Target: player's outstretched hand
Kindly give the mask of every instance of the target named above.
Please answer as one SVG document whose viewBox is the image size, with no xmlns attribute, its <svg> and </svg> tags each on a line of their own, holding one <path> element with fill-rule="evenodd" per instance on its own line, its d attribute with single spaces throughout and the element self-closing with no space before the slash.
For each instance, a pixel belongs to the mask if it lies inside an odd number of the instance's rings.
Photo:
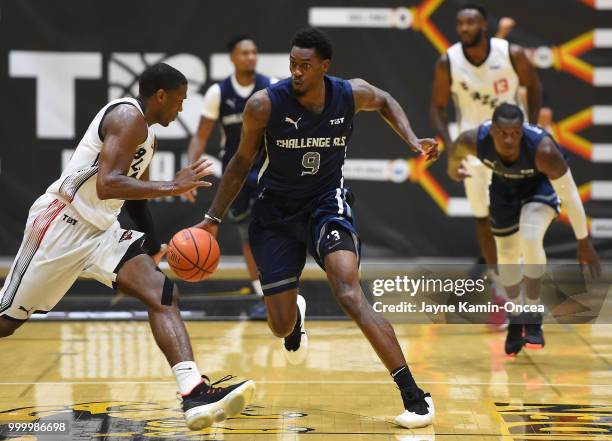
<svg viewBox="0 0 612 441">
<path fill-rule="evenodd" d="M 195 225 L 194 224 L 194 228 L 200 228 L 209 232 L 212 236 L 216 238 L 217 237 L 218 229 L 218 223 L 214 221 L 207 218 L 206 217 L 203 221 Z"/>
<path fill-rule="evenodd" d="M 167 251 L 167 244 L 163 244 L 160 246 L 160 250 L 155 254 L 151 256 L 155 262 L 156 265 L 160 265 L 158 264 L 162 261 L 161 260 L 166 253 Z"/>
<path fill-rule="evenodd" d="M 419 139 L 419 143 L 424 155 L 427 157 L 427 160 L 435 160 L 440 156 L 440 152 L 438 148 L 438 144 L 435 139 L 427 138 L 422 138 L 424 139 Z"/>
<path fill-rule="evenodd" d="M 578 241 L 577 256 L 582 270 L 584 267 L 585 263 L 589 268 L 590 273 L 593 278 L 598 278 L 601 273 L 601 264 L 600 259 L 597 253 L 593 247 L 588 237 Z"/>
<path fill-rule="evenodd" d="M 212 186 L 212 183 L 201 180 L 202 178 L 213 174 L 212 165 L 213 165 L 211 161 L 205 158 L 202 158 L 192 164 L 182 169 L 177 173 L 173 182 L 176 188 L 174 195 L 184 195 L 189 192 L 200 187 L 208 187 Z"/>
<path fill-rule="evenodd" d="M 452 167 L 452 166 L 448 168 L 447 172 L 450 178 L 458 182 L 460 182 L 466 178 L 471 177 L 468 171 L 467 166 L 465 159 L 461 161 L 459 168 Z"/>
</svg>

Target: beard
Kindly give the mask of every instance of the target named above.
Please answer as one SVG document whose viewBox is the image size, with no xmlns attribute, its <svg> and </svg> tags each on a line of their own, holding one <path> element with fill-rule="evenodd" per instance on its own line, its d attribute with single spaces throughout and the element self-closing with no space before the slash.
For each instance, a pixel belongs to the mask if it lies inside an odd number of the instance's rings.
<svg viewBox="0 0 612 441">
<path fill-rule="evenodd" d="M 300 97 L 306 94 L 307 91 L 305 90 L 297 90 L 293 84 L 292 85 L 292 91 L 294 95 L 295 96 Z"/>
<path fill-rule="evenodd" d="M 475 36 L 474 38 L 467 42 L 461 44 L 465 47 L 468 48 L 477 46 L 480 42 L 484 40 L 484 32 L 481 32 L 481 33 Z"/>
</svg>

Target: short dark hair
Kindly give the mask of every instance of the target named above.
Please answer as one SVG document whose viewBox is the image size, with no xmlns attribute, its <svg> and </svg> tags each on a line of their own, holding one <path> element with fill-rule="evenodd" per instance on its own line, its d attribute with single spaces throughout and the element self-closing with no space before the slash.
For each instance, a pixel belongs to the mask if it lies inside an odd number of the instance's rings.
<svg viewBox="0 0 612 441">
<path fill-rule="evenodd" d="M 485 8 L 475 3 L 466 3 L 461 6 L 457 12 L 459 13 L 461 11 L 468 9 L 473 9 L 478 11 L 485 21 L 487 20 L 488 16 L 488 14 Z"/>
<path fill-rule="evenodd" d="M 524 115 L 520 107 L 516 105 L 505 102 L 495 108 L 492 118 L 492 122 L 497 122 L 499 119 L 514 120 L 518 119 L 522 125 L 524 121 Z"/>
<path fill-rule="evenodd" d="M 292 39 L 291 44 L 292 47 L 309 48 L 313 48 L 321 59 L 332 59 L 332 42 L 328 35 L 319 29 L 311 27 L 309 28 L 302 29 L 296 32 Z"/>
<path fill-rule="evenodd" d="M 158 63 L 146 68 L 142 73 L 139 80 L 139 96 L 142 98 L 147 98 L 151 96 L 161 89 L 166 90 L 173 90 L 183 85 L 187 85 L 187 78 L 178 70 L 165 63 Z"/>
<path fill-rule="evenodd" d="M 236 35 L 234 36 L 228 41 L 227 46 L 227 51 L 231 53 L 235 48 L 237 44 L 245 40 L 250 40 L 254 42 L 255 44 L 255 40 L 250 35 L 244 34 L 239 34 L 241 35 Z"/>
</svg>

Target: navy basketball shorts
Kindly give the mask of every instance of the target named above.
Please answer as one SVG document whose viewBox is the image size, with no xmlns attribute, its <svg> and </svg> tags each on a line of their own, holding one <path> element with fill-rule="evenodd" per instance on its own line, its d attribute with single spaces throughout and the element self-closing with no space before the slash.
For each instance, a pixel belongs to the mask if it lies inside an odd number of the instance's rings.
<svg viewBox="0 0 612 441">
<path fill-rule="evenodd" d="M 502 237 L 511 235 L 515 233 L 519 230 L 519 226 L 521 210 L 525 204 L 533 202 L 540 203 L 551 206 L 558 214 L 559 210 L 559 200 L 551 184 L 547 178 L 543 177 L 530 180 L 526 182 L 518 183 L 510 183 L 494 174 L 490 188 L 490 212 L 491 230 L 494 235 Z"/>
<path fill-rule="evenodd" d="M 360 251 L 360 242 L 349 202 L 353 196 L 347 188 L 340 188 L 307 200 L 298 200 L 264 190 L 254 204 L 252 220 L 249 230 L 250 245 L 259 271 L 261 284 L 265 295 L 277 294 L 297 287 L 306 259 L 308 251 L 323 270 L 325 255 L 337 250 L 347 250 L 355 252 L 359 259 Z"/>
</svg>

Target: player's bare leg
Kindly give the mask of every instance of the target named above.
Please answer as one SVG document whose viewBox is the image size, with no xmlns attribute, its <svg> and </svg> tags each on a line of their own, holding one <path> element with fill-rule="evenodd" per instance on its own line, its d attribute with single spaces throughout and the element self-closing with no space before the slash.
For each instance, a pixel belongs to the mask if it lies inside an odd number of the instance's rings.
<svg viewBox="0 0 612 441">
<path fill-rule="evenodd" d="M 372 346 L 400 389 L 405 411 L 395 419 L 396 424 L 410 428 L 421 427 L 431 424 L 434 416 L 433 402 L 429 394 L 425 394 L 417 385 L 409 369 L 393 328 L 387 320 L 380 314 L 376 313 L 365 297 L 361 288 L 359 277 L 357 255 L 353 252 L 345 250 L 340 250 L 328 254 L 324 260 L 327 277 L 333 292 L 338 302 L 347 315 L 357 324 Z"/>
<path fill-rule="evenodd" d="M 285 357 L 290 364 L 300 364 L 304 362 L 306 358 L 308 349 L 308 337 L 305 331 L 305 323 L 306 303 L 303 297 L 299 295 L 297 288 L 293 288 L 286 291 L 276 294 L 265 296 L 264 299 L 266 305 L 268 324 L 274 335 L 283 339 L 283 346 Z"/>
<path fill-rule="evenodd" d="M 390 372 L 407 364 L 394 331 L 388 321 L 381 315 L 375 312 L 365 297 L 361 288 L 359 278 L 357 256 L 352 251 L 340 250 L 332 253 L 325 257 L 325 265 L 327 277 L 333 292 L 339 304 L 343 310 L 360 328 L 386 367 Z"/>
<path fill-rule="evenodd" d="M 121 291 L 138 299 L 146 306 L 150 325 L 156 342 L 166 357 L 171 366 L 183 361 L 189 360 L 193 361 L 193 353 L 188 334 L 184 324 L 181 319 L 178 305 L 179 294 L 175 285 L 168 305 L 162 304 L 162 300 L 165 278 L 164 274 L 156 270 L 153 260 L 148 255 L 139 255 L 126 262 L 121 268 L 117 276 L 117 283 Z"/>
<path fill-rule="evenodd" d="M 297 288 L 294 288 L 280 293 L 265 296 L 264 299 L 268 312 L 268 324 L 273 334 L 277 337 L 283 338 L 288 336 L 293 330 L 296 324 L 297 314 Z"/>
<path fill-rule="evenodd" d="M 120 290 L 139 299 L 146 306 L 150 325 L 156 342 L 166 357 L 176 377 L 182 398 L 182 404 L 188 427 L 193 430 L 199 430 L 212 424 L 240 413 L 250 400 L 254 392 L 254 382 L 247 381 L 226 387 L 214 387 L 215 383 L 204 381 L 194 361 L 192 348 L 186 328 L 180 316 L 178 289 L 157 270 L 151 256 L 139 255 L 127 261 L 121 268 L 117 276 L 117 282 Z"/>
</svg>

